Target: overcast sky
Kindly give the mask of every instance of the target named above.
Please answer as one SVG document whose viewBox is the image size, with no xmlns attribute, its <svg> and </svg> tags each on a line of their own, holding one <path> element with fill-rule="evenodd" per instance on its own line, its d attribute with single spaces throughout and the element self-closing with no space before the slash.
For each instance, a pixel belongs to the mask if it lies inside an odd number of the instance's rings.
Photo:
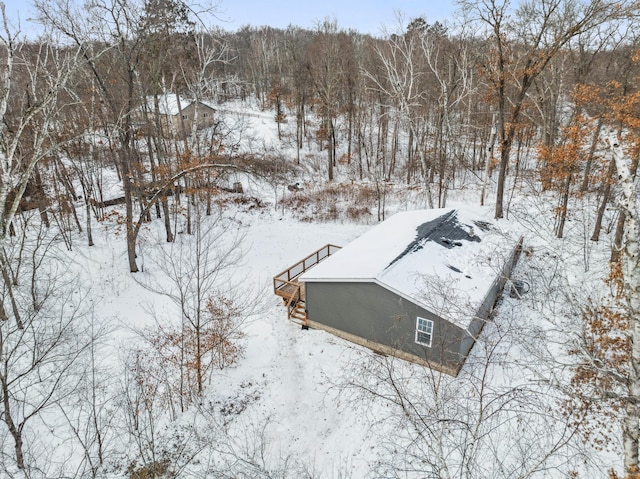
<svg viewBox="0 0 640 479">
<path fill-rule="evenodd" d="M 312 1 L 278 0 L 227 0 L 222 2 L 221 9 L 227 11 L 220 18 L 228 17 L 231 21 L 223 24 L 230 30 L 234 30 L 243 25 L 248 24 L 256 26 L 265 25 L 280 27 L 285 27 L 291 24 L 312 29 L 318 21 L 335 17 L 339 27 L 358 30 L 363 33 L 378 34 L 383 25 L 392 31 L 397 24 L 395 11 L 402 12 L 407 19 L 424 16 L 428 23 L 449 19 L 455 9 L 454 0 L 316 0 Z"/>
<path fill-rule="evenodd" d="M 429 24 L 437 20 L 443 22 L 450 19 L 455 8 L 454 0 L 268 0 L 221 0 L 219 7 L 219 19 L 216 23 L 225 30 L 235 30 L 244 25 L 260 26 L 265 25 L 284 28 L 291 24 L 306 28 L 312 28 L 319 22 L 327 18 L 336 18 L 339 27 L 377 35 L 381 33 L 381 27 L 386 26 L 389 31 L 393 31 L 397 25 L 395 11 L 403 13 L 406 20 L 423 15 Z M 33 32 L 33 24 L 26 20 L 33 15 L 30 6 L 31 2 L 27 0 L 4 0 L 8 16 L 12 19 L 20 18 L 23 32 Z"/>
</svg>

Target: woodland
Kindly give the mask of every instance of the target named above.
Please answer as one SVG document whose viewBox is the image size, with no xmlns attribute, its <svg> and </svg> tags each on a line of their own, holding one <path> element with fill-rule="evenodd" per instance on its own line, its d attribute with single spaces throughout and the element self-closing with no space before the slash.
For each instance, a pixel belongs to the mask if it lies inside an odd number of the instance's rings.
<svg viewBox="0 0 640 479">
<path fill-rule="evenodd" d="M 321 19 L 313 30 L 248 25 L 231 32 L 218 27 L 216 6 L 181 0 L 95 0 L 88 2 L 33 0 L 43 35 L 29 39 L 0 1 L 0 372 L 0 476 L 15 478 L 331 478 L 335 477 L 462 478 L 640 478 L 640 232 L 636 173 L 640 156 L 640 3 L 625 0 L 458 0 L 457 16 L 448 24 L 397 15 L 395 26 L 377 37 L 341 28 L 338 19 Z M 324 237 L 330 229 L 348 239 L 402 207 L 442 208 L 463 203 L 484 207 L 500 223 L 518 223 L 527 238 L 521 273 L 534 288 L 520 300 L 507 297 L 458 378 L 358 350 L 339 351 L 315 383 L 326 383 L 325 397 L 350 398 L 349 417 L 362 417 L 367 426 L 350 426 L 373 439 L 363 464 L 273 451 L 276 425 L 245 416 L 266 392 L 255 389 L 255 381 L 224 386 L 243 393 L 232 401 L 213 400 L 228 379 L 252 357 L 250 334 L 268 291 L 257 289 L 241 294 L 229 277 L 277 274 L 242 269 L 244 236 L 239 231 L 272 217 L 295 225 L 297 234 Z M 173 308 L 175 320 L 126 329 L 142 345 L 125 350 L 111 323 L 101 317 L 94 291 L 114 288 L 124 294 L 124 285 L 158 299 L 145 313 L 159 318 L 162 307 Z M 92 256 L 112 260 L 116 277 L 111 286 L 86 280 L 83 260 Z M 314 346 L 278 318 L 277 334 L 305 344 L 318 355 L 339 349 L 329 338 Z M 247 118 L 261 119 L 263 131 L 249 131 Z M 268 256 L 266 247 L 253 238 L 257 254 Z M 166 109 L 169 96 L 177 101 L 177 114 Z M 349 438 L 347 425 L 328 432 Z M 152 249 L 150 231 L 162 239 Z"/>
</svg>

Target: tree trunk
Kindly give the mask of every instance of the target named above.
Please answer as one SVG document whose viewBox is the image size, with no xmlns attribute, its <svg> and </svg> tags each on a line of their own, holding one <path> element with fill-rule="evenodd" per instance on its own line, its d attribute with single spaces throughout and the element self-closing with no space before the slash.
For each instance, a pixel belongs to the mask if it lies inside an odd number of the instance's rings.
<svg viewBox="0 0 640 479">
<path fill-rule="evenodd" d="M 165 230 L 166 232 L 166 242 L 174 242 L 174 236 L 172 232 L 171 225 L 170 211 L 167 197 L 165 197 L 160 200 L 163 212 Z"/>
<path fill-rule="evenodd" d="M 191 195 L 189 191 L 191 189 L 189 182 L 185 177 L 185 191 L 186 213 L 186 235 L 190 235 L 193 233 L 192 228 L 192 200 Z"/>
<path fill-rule="evenodd" d="M 334 147 L 333 140 L 334 142 L 333 128 L 333 124 L 332 120 L 329 115 L 326 122 L 327 128 L 328 146 L 327 151 L 328 149 L 328 180 L 331 181 L 334 179 L 334 174 L 333 170 L 334 160 L 333 156 L 334 152 Z"/>
<path fill-rule="evenodd" d="M 352 147 L 353 135 L 354 121 L 353 119 L 354 115 L 354 111 L 353 102 L 351 102 L 350 107 L 348 113 L 348 120 L 347 143 L 347 160 L 348 164 L 351 164 L 352 156 Z"/>
<path fill-rule="evenodd" d="M 15 458 L 17 466 L 20 470 L 24 470 L 25 466 L 24 461 L 22 432 L 21 428 L 15 424 L 11 415 L 10 392 L 8 386 L 6 377 L 2 377 L 0 380 L 2 387 L 2 391 L 4 411 L 3 419 L 14 441 Z"/>
<path fill-rule="evenodd" d="M 389 167 L 386 173 L 386 180 L 390 182 L 395 168 L 397 157 L 397 152 L 399 145 L 399 122 L 397 119 L 394 123 L 392 135 L 391 140 L 391 147 Z"/>
<path fill-rule="evenodd" d="M 184 141 L 185 153 L 189 152 L 189 147 L 185 124 L 183 111 L 181 105 L 180 96 L 176 93 L 176 99 L 178 111 L 178 117 L 180 129 L 180 133 L 181 137 Z"/>
<path fill-rule="evenodd" d="M 155 133 L 153 139 L 158 160 L 158 166 L 167 164 L 166 159 L 165 150 L 162 138 L 162 126 L 160 118 L 160 110 L 158 94 L 157 93 L 154 97 L 154 129 Z M 166 235 L 166 242 L 173 242 L 174 236 L 172 232 L 168 201 L 165 195 L 165 197 L 161 199 L 161 204 L 164 217 L 164 223 Z"/>
<path fill-rule="evenodd" d="M 628 374 L 629 400 L 625 402 L 623 426 L 624 472 L 630 477 L 636 472 L 639 462 L 638 452 L 640 423 L 640 410 L 638 404 L 640 397 L 640 224 L 638 216 L 637 195 L 634 183 L 634 175 L 625 160 L 621 147 L 615 137 L 610 140 L 617 171 L 623 195 L 620 206 L 624 216 L 624 247 L 622 259 L 622 268 L 625 298 L 629 311 L 629 326 L 628 335 L 631 345 Z"/>
<path fill-rule="evenodd" d="M 23 329 L 23 325 L 22 320 L 16 299 L 14 294 L 13 285 L 11 279 L 7 270 L 7 263 L 5 258 L 3 256 L 2 260 L 2 264 L 0 266 L 0 271 L 2 275 L 4 283 L 8 293 L 11 305 L 12 311 L 15 317 L 18 329 Z"/>
<path fill-rule="evenodd" d="M 591 237 L 591 241 L 599 241 L 599 235 L 602 227 L 602 223 L 605 211 L 610 198 L 611 186 L 611 179 L 615 170 L 615 163 L 612 158 L 610 163 L 607 175 L 604 181 L 604 185 L 602 199 L 600 206 L 599 206 L 595 223 L 593 233 Z M 583 186 L 584 188 L 584 181 Z"/>
<path fill-rule="evenodd" d="M 407 168 L 407 185 L 411 185 L 411 175 L 413 167 L 414 159 L 413 143 L 414 137 L 414 130 L 411 125 L 409 129 L 408 145 Z"/>
<path fill-rule="evenodd" d="M 86 220 L 87 238 L 88 246 L 94 246 L 94 242 L 92 236 L 92 223 L 91 216 L 92 218 L 90 203 L 88 197 L 85 197 Z"/>
<path fill-rule="evenodd" d="M 47 200 L 42 181 L 40 172 L 40 168 L 38 164 L 34 167 L 34 175 L 36 191 L 36 199 L 41 219 L 44 225 L 48 228 L 50 227 L 50 223 L 47 210 Z"/>
<path fill-rule="evenodd" d="M 516 132 L 516 128 L 527 92 L 534 78 L 525 73 L 521 81 L 519 95 L 515 98 L 507 124 L 506 117 L 506 82 L 504 74 L 504 65 L 501 57 L 501 64 L 500 69 L 503 73 L 501 74 L 500 85 L 498 89 L 499 102 L 498 113 L 498 125 L 499 135 L 501 142 L 501 153 L 497 188 L 495 218 L 499 219 L 504 217 L 504 211 L 503 207 L 504 197 L 504 191 L 510 154 Z"/>
<path fill-rule="evenodd" d="M 597 124 L 592 141 L 587 159 L 585 168 L 584 175 L 581 187 L 581 192 L 586 192 L 588 189 L 590 172 L 593 160 L 595 155 L 595 151 L 597 147 L 599 137 L 604 124 L 604 120 L 603 117 L 600 117 Z M 608 178 L 611 176 L 609 174 Z"/>
<path fill-rule="evenodd" d="M 127 249 L 130 272 L 134 273 L 139 271 L 136 261 L 136 252 L 133 218 L 132 187 L 131 183 L 133 179 L 130 174 L 129 165 L 129 158 L 124 148 L 120 155 L 120 162 L 123 175 L 123 186 L 125 202 L 126 232 Z M 128 144 L 128 140 L 123 140 L 123 144 Z"/>
<path fill-rule="evenodd" d="M 562 197 L 562 203 L 560 207 L 559 217 L 559 222 L 558 227 L 556 232 L 557 238 L 563 238 L 564 228 L 566 221 L 568 205 L 568 200 L 569 200 L 572 178 L 572 174 L 570 173 L 567 178 L 565 182 L 565 186 Z"/>
<path fill-rule="evenodd" d="M 303 108 L 299 100 L 296 106 L 296 163 L 300 165 L 300 151 L 303 147 Z"/>
<path fill-rule="evenodd" d="M 623 248 L 623 241 L 625 233 L 626 219 L 627 212 L 623 209 L 622 209 L 619 216 L 613 243 L 610 260 L 611 262 L 617 261 Z M 634 155 L 629 170 L 632 177 L 635 178 L 635 176 L 640 158 L 638 155 Z"/>
<path fill-rule="evenodd" d="M 197 387 L 198 395 L 202 397 L 203 389 L 203 377 L 202 346 L 202 332 L 199 324 L 195 329 L 196 339 L 196 373 Z"/>
<path fill-rule="evenodd" d="M 496 219 L 503 218 L 504 215 L 503 211 L 504 191 L 507 169 L 511 147 L 511 141 L 505 140 L 502 144 L 500 164 L 499 165 L 499 171 L 497 187 L 495 217 Z"/>
</svg>

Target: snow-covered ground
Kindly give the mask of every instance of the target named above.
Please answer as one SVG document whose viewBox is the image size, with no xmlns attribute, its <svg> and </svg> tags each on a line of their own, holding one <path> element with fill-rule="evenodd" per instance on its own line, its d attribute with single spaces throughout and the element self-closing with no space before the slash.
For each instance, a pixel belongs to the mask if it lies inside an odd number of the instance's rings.
<svg viewBox="0 0 640 479">
<path fill-rule="evenodd" d="M 222 214 L 231 220 L 228 235 L 241 236 L 241 259 L 228 271 L 239 296 L 246 294 L 258 301 L 257 308 L 243 325 L 244 356 L 234 366 L 212 372 L 202 401 L 227 423 L 225 433 L 234 441 L 237 455 L 251 455 L 247 441 L 262 442 L 266 468 L 276 469 L 285 463 L 296 464 L 296 472 L 281 477 L 298 477 L 301 466 L 315 472 L 313 477 L 380 477 L 373 473 L 381 462 L 398 461 L 398 468 L 407 466 L 390 453 L 389 439 L 398 433 L 393 397 L 367 400 L 361 393 L 353 394 L 353 384 L 361 380 L 366 385 L 370 379 L 361 375 L 375 374 L 372 364 L 381 359 L 367 350 L 321 331 L 304 330 L 286 319 L 286 310 L 280 299 L 272 293 L 272 276 L 327 243 L 345 245 L 370 228 L 370 224 L 301 222 L 267 205 L 263 209 L 226 208 Z M 144 229 L 140 239 L 139 264 L 144 264 L 144 272 L 128 274 L 124 238 L 115 234 L 122 226 L 104 224 L 97 227 L 95 233 L 96 245 L 90 248 L 78 236 L 69 257 L 74 269 L 90 291 L 90 300 L 95 304 L 94 321 L 109 328 L 103 349 L 113 362 L 113 371 L 121 370 L 125 356 L 145 342 L 140 334 L 144 329 L 181 322 L 178 308 L 165 297 L 142 287 L 141 283 L 172 286 L 152 261 L 155 249 L 165 247 L 160 220 Z M 486 327 L 467 364 L 457 379 L 442 379 L 441 394 L 468 395 L 477 385 L 476 380 L 484 373 L 491 391 L 510 390 L 519 384 L 529 388 L 532 371 L 546 371 L 532 366 L 531 343 L 517 340 L 523 334 L 541 336 L 546 328 L 557 327 L 557 322 L 541 316 L 533 303 L 549 292 L 535 285 L 528 295 L 532 304 L 504 297 L 493 323 Z M 438 402 L 433 389 L 422 390 L 429 382 L 425 368 L 398 362 L 393 366 L 423 400 Z M 553 248 L 542 235 L 530 238 L 534 261 L 525 255 L 515 273 L 532 282 L 526 269 L 539 267 L 547 249 Z M 536 444 L 544 442 L 538 436 L 549 423 L 530 425 L 532 437 L 524 431 L 508 428 L 500 447 L 507 448 L 515 440 Z M 571 268 L 578 274 L 583 263 L 573 250 L 563 264 L 575 261 Z M 197 462 L 185 468 L 184 477 L 197 477 L 201 465 Z M 523 225 L 514 219 L 501 225 L 525 233 Z M 540 407 L 545 401 L 538 390 L 530 396 Z M 180 234 L 175 244 L 186 244 L 194 239 Z M 423 477 L 407 472 L 397 477 Z M 199 416 L 195 411 L 187 411 L 186 417 Z M 542 472 L 538 477 L 560 477 Z M 470 412 L 459 411 L 468 421 Z M 552 400 L 544 407 L 558 407 Z M 392 447 L 399 447 L 404 443 L 399 439 Z M 382 395 L 385 385 L 377 384 Z M 121 447 L 127 447 L 123 435 Z M 503 456 L 497 453 L 494 462 Z"/>
<path fill-rule="evenodd" d="M 514 198 L 509 217 L 499 226 L 525 236 L 526 253 L 515 272 L 516 278 L 527 281 L 531 289 L 521 300 L 505 296 L 458 378 L 430 374 L 429 369 L 382 357 L 321 331 L 305 330 L 288 321 L 284 304 L 272 291 L 272 277 L 325 244 L 346 245 L 377 223 L 374 214 L 359 221 L 311 222 L 298 220 L 289 209 L 274 206 L 274 201 L 291 194 L 239 175 L 247 194 L 265 201 L 263 208 L 250 208 L 228 201 L 219 214 L 203 218 L 203 226 L 217 220 L 218 246 L 238 240 L 239 256 L 216 282 L 216 289 L 252 302 L 251 314 L 242 325 L 244 353 L 235 365 L 210 373 L 201 402 L 189 406 L 185 412 L 155 411 L 155 444 L 180 466 L 178 477 L 296 477 L 333 478 L 400 477 L 520 477 L 529 469 L 532 477 L 565 477 L 568 471 L 581 468 L 587 478 L 616 463 L 586 447 L 579 449 L 579 438 L 565 438 L 554 390 L 545 382 L 568 372 L 537 362 L 566 355 L 565 339 L 571 334 L 565 318 L 571 314 L 560 285 L 582 285 L 582 294 L 597 291 L 607 268 L 608 241 L 588 242 L 586 218 L 593 205 L 584 203 L 584 217 L 577 208 L 562 241 L 554 238 L 551 210 L 543 199 Z M 162 327 L 178 326 L 182 320 L 178 306 L 165 293 L 175 286 L 160 265 L 164 251 L 193 248 L 194 238 L 181 232 L 172 246 L 164 241 L 161 219 L 144 226 L 138 241 L 138 274 L 129 274 L 123 225 L 114 218 L 93 225 L 95 246 L 87 246 L 83 234 L 73 232 L 72 252 L 59 243 L 55 253 L 69 269 L 64 274 L 76 281 L 77 303 L 90 310 L 93 327 L 104 332 L 98 345 L 100 369 L 111 372 L 105 388 L 103 421 L 109 475 L 126 478 L 125 465 L 141 465 L 140 443 L 127 430 L 120 408 L 124 401 L 125 363 L 148 342 L 144 334 Z M 244 123 L 243 133 L 233 140 L 247 151 L 266 149 L 292 154 L 289 146 L 278 141 L 272 112 L 260 112 L 241 104 L 225 104 L 228 125 Z M 425 208 L 423 191 L 408 188 L 402 195 L 389 195 L 386 212 Z M 81 449 L 76 441 L 60 432 L 67 440 L 39 436 L 41 447 L 56 445 L 55 455 L 79 461 Z M 491 206 L 478 209 L 479 195 L 472 189 L 450 192 L 449 208 L 467 204 L 491 218 Z M 185 231 L 184 217 L 177 215 L 176 232 Z M 68 424 L 50 411 L 61 432 Z M 555 457 L 542 458 L 566 439 Z M 400 391 L 413 403 L 397 404 Z M 34 436 L 48 426 L 41 423 L 29 432 Z M 227 467 L 228 474 L 211 475 Z"/>
<path fill-rule="evenodd" d="M 277 460 L 291 456 L 322 471 L 342 471 L 350 477 L 365 477 L 370 463 L 375 458 L 375 444 L 371 444 L 364 405 L 345 403 L 338 388 L 333 388 L 353 361 L 368 353 L 324 332 L 307 330 L 287 320 L 286 310 L 280 298 L 273 294 L 271 277 L 327 243 L 345 245 L 371 226 L 360 224 L 316 224 L 302 223 L 269 209 L 256 212 L 227 211 L 243 234 L 241 261 L 231 271 L 236 278 L 243 278 L 241 285 L 253 299 L 257 291 L 260 304 L 243 327 L 245 354 L 237 365 L 214 373 L 204 399 L 220 408 L 242 402 L 242 419 L 257 428 L 265 426 L 270 452 Z M 84 283 L 92 286 L 98 324 L 112 324 L 109 342 L 121 352 L 137 346 L 141 340 L 136 332 L 163 322 L 179 325 L 180 315 L 176 307 L 161 295 L 148 291 L 139 284 L 149 275 L 162 284 L 163 272 L 149 265 L 151 250 L 163 242 L 156 223 L 146 231 L 142 243 L 140 261 L 146 261 L 145 271 L 135 274 L 126 273 L 126 254 L 123 239 L 114 239 L 107 228 L 96 237 L 96 247 L 75 244 L 72 259 L 82 273 Z"/>
</svg>

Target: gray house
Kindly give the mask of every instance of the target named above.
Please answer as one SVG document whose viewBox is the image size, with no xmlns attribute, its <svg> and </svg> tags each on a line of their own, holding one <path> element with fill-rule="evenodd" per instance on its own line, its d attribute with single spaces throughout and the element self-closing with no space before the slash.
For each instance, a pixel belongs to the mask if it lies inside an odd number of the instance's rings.
<svg viewBox="0 0 640 479">
<path fill-rule="evenodd" d="M 188 99 L 172 93 L 166 93 L 158 96 L 158 109 L 160 126 L 164 136 L 169 137 L 176 137 L 180 138 L 184 135 L 190 135 L 194 126 L 199 130 L 213 125 L 216 111 L 212 105 L 207 102 Z M 153 119 L 155 109 L 154 98 L 149 96 L 145 104 L 134 113 L 134 120 L 138 122 L 141 129 L 145 127 L 146 123 L 149 119 Z"/>
<path fill-rule="evenodd" d="M 498 298 L 519 256 L 522 239 L 517 241 L 500 232 L 496 226 L 478 215 L 463 210 L 437 209 L 402 212 L 377 225 L 344 248 L 330 245 L 314 253 L 274 278 L 274 289 L 286 302 L 290 318 L 310 328 L 321 329 L 376 351 L 432 367 L 453 375 L 457 375 Z"/>
</svg>

